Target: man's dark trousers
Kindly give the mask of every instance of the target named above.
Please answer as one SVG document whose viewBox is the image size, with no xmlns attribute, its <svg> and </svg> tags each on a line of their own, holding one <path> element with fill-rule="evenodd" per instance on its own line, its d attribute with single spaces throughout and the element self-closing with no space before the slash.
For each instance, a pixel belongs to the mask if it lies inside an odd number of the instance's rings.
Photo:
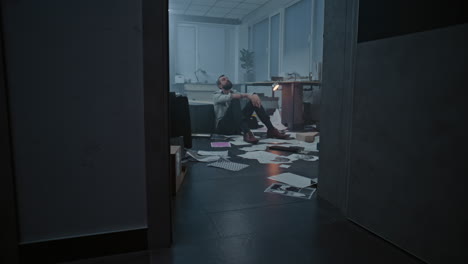
<svg viewBox="0 0 468 264">
<path fill-rule="evenodd" d="M 230 105 L 227 110 L 223 118 L 219 122 L 217 128 L 217 133 L 222 134 L 230 135 L 235 134 L 246 133 L 250 130 L 248 126 L 248 120 L 254 112 L 255 112 L 261 121 L 266 125 L 268 129 L 272 129 L 273 126 L 268 115 L 262 106 L 256 107 L 249 101 L 242 110 L 239 99 L 232 99 Z"/>
</svg>

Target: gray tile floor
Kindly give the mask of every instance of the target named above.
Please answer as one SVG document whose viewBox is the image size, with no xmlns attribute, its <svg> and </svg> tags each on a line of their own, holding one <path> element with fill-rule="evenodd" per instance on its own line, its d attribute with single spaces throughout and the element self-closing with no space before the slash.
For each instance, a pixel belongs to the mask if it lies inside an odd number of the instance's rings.
<svg viewBox="0 0 468 264">
<path fill-rule="evenodd" d="M 172 248 L 151 252 L 140 252 L 76 262 L 77 263 L 158 263 L 191 264 L 198 263 L 209 264 L 234 263 L 238 264 L 279 263 L 419 263 L 420 262 L 388 243 L 346 220 L 337 210 L 315 195 L 309 200 L 264 193 L 265 188 L 274 182 L 266 177 L 287 171 L 313 178 L 317 177 L 318 162 L 295 161 L 289 169 L 280 168 L 276 165 L 259 164 L 255 161 L 234 156 L 243 152 L 234 147 L 229 149 L 233 161 L 251 165 L 237 173 L 217 168 L 207 167 L 206 163 L 188 162 L 189 172 L 175 200 L 174 243 Z M 193 139 L 193 150 L 214 150 L 209 145 L 209 139 Z"/>
</svg>

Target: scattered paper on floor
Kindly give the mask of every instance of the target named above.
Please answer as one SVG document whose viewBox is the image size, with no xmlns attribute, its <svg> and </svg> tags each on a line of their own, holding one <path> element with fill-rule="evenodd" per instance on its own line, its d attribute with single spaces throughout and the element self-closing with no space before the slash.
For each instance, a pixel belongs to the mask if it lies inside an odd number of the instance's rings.
<svg viewBox="0 0 468 264">
<path fill-rule="evenodd" d="M 268 138 L 264 139 L 260 139 L 260 142 L 263 143 L 280 144 L 288 144 L 290 143 L 289 140 L 279 139 L 271 138 Z"/>
<path fill-rule="evenodd" d="M 235 141 L 239 141 L 243 140 L 243 136 L 241 135 L 230 135 L 225 137 L 231 138 L 230 139 Z"/>
<path fill-rule="evenodd" d="M 264 164 L 275 164 L 288 163 L 292 163 L 293 160 L 289 158 L 286 156 L 282 156 L 272 153 L 264 151 L 251 151 L 253 152 L 249 152 L 237 156 L 248 159 L 254 159 L 258 161 L 259 163 Z"/>
<path fill-rule="evenodd" d="M 267 149 L 268 145 L 263 144 L 259 144 L 257 145 L 252 145 L 254 146 L 240 148 L 240 150 L 248 152 L 255 151 L 263 151 Z"/>
<path fill-rule="evenodd" d="M 278 175 L 267 177 L 270 179 L 278 181 L 295 187 L 303 188 L 311 185 L 312 183 L 310 178 L 305 177 L 291 173 L 283 173 Z"/>
<path fill-rule="evenodd" d="M 187 150 L 186 155 L 188 155 L 195 159 L 196 160 L 202 162 L 211 162 L 216 161 L 220 159 L 220 156 L 204 156 L 200 155 L 193 151 L 189 150 Z"/>
<path fill-rule="evenodd" d="M 230 145 L 250 145 L 250 143 L 245 142 L 242 135 L 225 135 L 215 134 L 210 138 L 213 140 L 226 141 L 230 141 L 228 142 L 232 144 Z"/>
<path fill-rule="evenodd" d="M 245 164 L 237 163 L 229 161 L 223 160 L 221 160 L 216 162 L 208 164 L 207 166 L 216 167 L 232 171 L 239 171 L 249 166 L 250 165 Z"/>
<path fill-rule="evenodd" d="M 249 159 L 255 159 L 259 158 L 266 159 L 273 159 L 280 155 L 264 151 L 251 151 L 253 152 L 248 152 L 244 154 L 238 155 L 238 156 Z"/>
<path fill-rule="evenodd" d="M 270 139 L 260 139 L 260 143 L 272 143 L 267 145 L 269 145 L 269 146 L 273 145 L 284 144 L 284 146 L 293 147 L 302 147 L 304 148 L 304 152 L 312 152 L 310 151 L 318 152 L 317 145 L 320 141 L 320 140 L 319 136 L 316 136 L 314 142 L 310 143 L 293 139 L 288 140 L 274 139 L 268 138 Z M 261 144 L 259 145 L 255 145 L 252 147 L 258 146 L 262 145 Z M 250 149 L 248 150 L 244 150 L 247 151 L 253 151 Z M 277 144 L 272 144 L 275 143 Z"/>
<path fill-rule="evenodd" d="M 198 151 L 198 154 L 202 156 L 215 156 L 226 157 L 224 158 L 228 157 L 228 153 L 227 149 L 226 151 L 200 151 L 202 150 Z"/>
<path fill-rule="evenodd" d="M 236 141 L 231 141 L 229 142 L 233 145 L 242 146 L 247 145 L 251 145 L 251 143 L 247 143 L 249 142 L 234 140 Z"/>
<path fill-rule="evenodd" d="M 304 151 L 306 152 L 310 152 L 313 151 L 318 152 L 317 145 L 320 141 L 320 137 L 318 136 L 316 136 L 314 142 L 310 143 L 293 139 L 294 140 L 288 140 L 289 145 L 287 146 L 295 146 L 304 147 Z"/>
<path fill-rule="evenodd" d="M 274 127 L 278 129 L 279 130 L 283 130 L 287 129 L 287 127 L 283 125 L 281 121 L 281 117 L 280 113 L 278 109 L 276 109 L 272 116 L 271 115 L 270 120 Z"/>
<path fill-rule="evenodd" d="M 278 109 L 276 109 L 272 116 L 271 115 L 270 120 L 273 126 L 279 130 L 285 130 L 288 128 L 281 123 L 281 117 L 280 113 Z M 253 132 L 266 132 L 267 130 L 266 126 L 259 120 L 258 121 L 260 125 L 263 125 L 263 127 L 258 129 L 252 129 Z"/>
<path fill-rule="evenodd" d="M 239 135 L 230 135 L 216 134 L 212 134 L 210 138 L 212 140 L 223 141 L 232 140 L 237 138 L 241 136 Z"/>
<path fill-rule="evenodd" d="M 292 154 L 287 157 L 289 158 L 298 160 L 311 161 L 316 161 L 320 158 L 317 156 L 312 155 L 298 154 Z"/>
<path fill-rule="evenodd" d="M 300 198 L 306 199 L 310 199 L 316 190 L 316 188 L 309 188 L 311 187 L 304 188 L 300 188 L 281 183 L 274 183 L 268 187 L 264 192 L 270 193 L 274 193 L 282 195 Z"/>
</svg>

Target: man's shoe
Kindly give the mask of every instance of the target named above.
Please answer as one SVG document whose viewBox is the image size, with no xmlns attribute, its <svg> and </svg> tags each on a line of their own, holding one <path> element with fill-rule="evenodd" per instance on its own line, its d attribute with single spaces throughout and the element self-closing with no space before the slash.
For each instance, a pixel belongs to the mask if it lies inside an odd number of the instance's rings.
<svg viewBox="0 0 468 264">
<path fill-rule="evenodd" d="M 253 144 L 257 144 L 259 140 L 259 139 L 256 138 L 250 130 L 249 132 L 245 133 L 244 133 L 243 137 L 245 142 L 247 142 Z"/>
<path fill-rule="evenodd" d="M 271 129 L 270 128 L 267 132 L 267 136 L 268 138 L 285 139 L 289 138 L 289 135 L 282 133 L 275 128 Z"/>
</svg>

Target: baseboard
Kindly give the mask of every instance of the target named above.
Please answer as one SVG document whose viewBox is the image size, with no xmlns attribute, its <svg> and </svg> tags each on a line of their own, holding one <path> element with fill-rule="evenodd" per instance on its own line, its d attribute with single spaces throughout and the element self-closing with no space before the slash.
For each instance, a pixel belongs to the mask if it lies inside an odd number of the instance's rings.
<svg viewBox="0 0 468 264">
<path fill-rule="evenodd" d="M 20 254 L 20 263 L 54 263 L 111 255 L 145 250 L 148 248 L 147 237 L 147 228 L 139 229 L 117 232 L 71 238 L 45 241 L 25 244 L 21 244 L 19 248 Z"/>
</svg>

